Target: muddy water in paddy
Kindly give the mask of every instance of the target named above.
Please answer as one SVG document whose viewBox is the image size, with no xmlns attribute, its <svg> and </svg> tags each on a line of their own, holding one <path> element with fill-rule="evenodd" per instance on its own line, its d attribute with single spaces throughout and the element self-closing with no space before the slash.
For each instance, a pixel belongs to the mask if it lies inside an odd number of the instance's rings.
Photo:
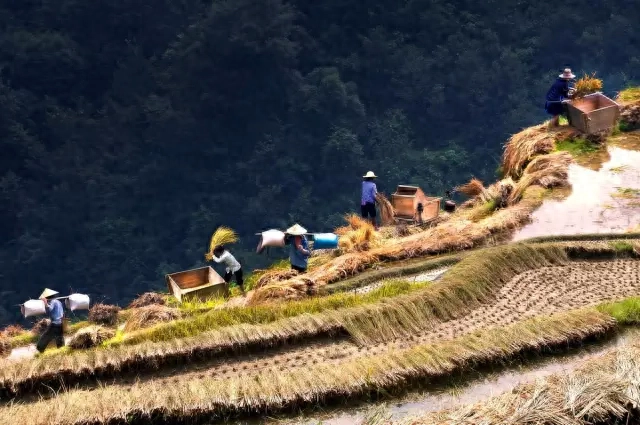
<svg viewBox="0 0 640 425">
<path fill-rule="evenodd" d="M 510 390 L 520 384 L 532 382 L 550 375 L 574 370 L 586 360 L 602 355 L 611 349 L 640 340 L 640 329 L 630 328 L 608 341 L 590 345 L 569 354 L 550 357 L 527 364 L 495 371 L 489 374 L 475 373 L 466 376 L 463 383 L 459 378 L 445 386 L 435 390 L 414 392 L 400 399 L 382 401 L 377 403 L 350 409 L 336 409 L 310 415 L 278 419 L 267 419 L 238 422 L 247 425 L 291 425 L 295 424 L 306 425 L 359 425 L 374 409 L 385 408 L 394 420 L 401 420 L 416 415 L 458 407 L 484 400 Z"/>
<path fill-rule="evenodd" d="M 633 191 L 640 189 L 640 152 L 613 146 L 608 147 L 610 159 L 597 171 L 572 163 L 569 168 L 569 180 L 572 186 L 572 193 L 565 200 L 546 200 L 542 206 L 532 214 L 532 222 L 515 233 L 514 241 L 540 236 L 591 233 L 622 233 L 640 223 L 640 193 Z"/>
</svg>

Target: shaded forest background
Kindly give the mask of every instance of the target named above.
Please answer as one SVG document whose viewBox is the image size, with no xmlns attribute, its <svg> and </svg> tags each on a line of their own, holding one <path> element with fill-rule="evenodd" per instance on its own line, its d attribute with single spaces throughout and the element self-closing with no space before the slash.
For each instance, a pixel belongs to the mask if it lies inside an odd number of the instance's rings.
<svg viewBox="0 0 640 425">
<path fill-rule="evenodd" d="M 503 144 L 509 134 L 544 119 L 544 95 L 561 67 L 569 65 L 576 71 L 597 71 L 610 93 L 640 79 L 639 9 L 635 0 L 589 1 L 557 1 L 327 0 L 241 0 L 208 2 L 200 0 L 21 0 L 0 5 L 0 230 L 1 323 L 18 318 L 17 304 L 37 296 L 44 286 L 65 292 L 72 288 L 107 302 L 125 304 L 138 293 L 164 287 L 163 274 L 201 265 L 211 231 L 223 223 L 237 230 L 243 239 L 235 251 L 247 270 L 273 260 L 253 254 L 257 241 L 254 232 L 299 222 L 312 231 L 330 231 L 347 211 L 358 209 L 360 176 L 370 168 L 378 174 L 380 190 L 389 193 L 399 184 L 416 184 L 435 195 L 473 176 L 492 181 Z"/>
</svg>

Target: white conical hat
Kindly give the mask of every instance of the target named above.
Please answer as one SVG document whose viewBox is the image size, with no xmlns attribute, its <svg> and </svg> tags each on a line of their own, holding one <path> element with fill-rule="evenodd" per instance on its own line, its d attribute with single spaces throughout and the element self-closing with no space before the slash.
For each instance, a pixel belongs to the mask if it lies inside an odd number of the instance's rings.
<svg viewBox="0 0 640 425">
<path fill-rule="evenodd" d="M 286 231 L 287 234 L 294 235 L 294 236 L 303 235 L 307 233 L 307 230 L 298 224 L 295 224 Z"/>
<path fill-rule="evenodd" d="M 374 173 L 373 171 L 369 171 L 362 177 L 367 178 L 375 178 L 377 177 Z"/>
<path fill-rule="evenodd" d="M 52 290 L 48 288 L 45 288 L 45 289 L 42 293 L 39 298 L 47 298 L 54 295 L 59 294 L 59 292 Z"/>
</svg>

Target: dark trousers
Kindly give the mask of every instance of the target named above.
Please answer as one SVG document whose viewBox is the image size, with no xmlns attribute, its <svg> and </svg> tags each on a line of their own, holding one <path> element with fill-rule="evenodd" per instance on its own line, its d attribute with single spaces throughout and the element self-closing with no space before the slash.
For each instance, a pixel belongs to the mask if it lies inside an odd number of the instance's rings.
<svg viewBox="0 0 640 425">
<path fill-rule="evenodd" d="M 366 202 L 365 205 L 361 205 L 361 214 L 362 218 L 369 219 L 373 226 L 377 228 L 376 221 L 376 208 L 375 203 Z"/>
<path fill-rule="evenodd" d="M 306 272 L 306 268 L 303 268 L 292 264 L 291 267 L 292 269 L 302 273 L 304 273 Z"/>
<path fill-rule="evenodd" d="M 41 336 L 38 341 L 36 347 L 39 352 L 43 352 L 47 347 L 52 340 L 55 340 L 57 347 L 60 348 L 64 346 L 65 344 L 63 332 L 63 324 L 50 324 L 45 331 Z"/>
<path fill-rule="evenodd" d="M 238 286 L 242 289 L 244 289 L 243 286 L 243 274 L 242 269 L 240 269 L 234 273 L 230 272 L 231 271 L 225 273 L 224 278 L 225 282 L 229 283 L 234 275 L 235 275 L 235 280 Z"/>
</svg>

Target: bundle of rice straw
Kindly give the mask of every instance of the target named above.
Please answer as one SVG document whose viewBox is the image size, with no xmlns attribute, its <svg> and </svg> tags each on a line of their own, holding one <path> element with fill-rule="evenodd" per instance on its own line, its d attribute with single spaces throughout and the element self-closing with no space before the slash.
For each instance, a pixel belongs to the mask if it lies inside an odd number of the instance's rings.
<svg viewBox="0 0 640 425">
<path fill-rule="evenodd" d="M 295 270 L 291 269 L 277 269 L 258 270 L 254 271 L 262 274 L 255 282 L 254 289 L 257 289 L 271 283 L 283 281 L 291 278 L 297 275 L 299 273 Z"/>
<path fill-rule="evenodd" d="M 0 337 L 0 358 L 2 358 L 6 357 L 10 355 L 12 350 L 11 344 L 8 338 L 4 337 Z"/>
<path fill-rule="evenodd" d="M 603 84 L 602 80 L 595 77 L 595 71 L 591 76 L 586 74 L 577 81 L 575 85 L 575 91 L 574 98 L 580 98 L 593 93 L 598 92 L 602 90 Z"/>
<path fill-rule="evenodd" d="M 376 201 L 380 209 L 381 221 L 382 225 L 389 225 L 395 223 L 395 211 L 392 205 L 386 197 L 381 193 L 376 193 Z"/>
<path fill-rule="evenodd" d="M 472 198 L 477 198 L 483 203 L 487 202 L 495 198 L 495 195 L 497 195 L 497 191 L 494 189 L 492 194 L 491 187 L 489 189 L 485 188 L 481 181 L 474 177 L 467 183 L 456 187 L 454 191 L 462 193 Z"/>
<path fill-rule="evenodd" d="M 72 336 L 68 344 L 71 348 L 78 349 L 86 349 L 98 346 L 107 340 L 115 336 L 115 331 L 101 326 L 89 326 L 79 330 L 76 334 Z"/>
<path fill-rule="evenodd" d="M 42 335 L 49 325 L 50 322 L 49 319 L 44 318 L 39 320 L 32 326 L 31 331 L 34 335 Z"/>
<path fill-rule="evenodd" d="M 151 326 L 158 323 L 167 322 L 181 318 L 181 312 L 177 309 L 159 305 L 150 305 L 148 306 L 131 310 L 131 314 L 127 320 L 124 330 L 127 332 L 136 330 Z"/>
<path fill-rule="evenodd" d="M 544 188 L 549 188 L 568 185 L 568 169 L 569 165 L 573 160 L 572 156 L 566 152 L 557 152 L 552 154 L 536 157 L 525 169 L 522 177 L 516 184 L 511 193 L 508 204 L 513 204 L 520 200 L 522 195 L 529 186 L 538 185 Z"/>
<path fill-rule="evenodd" d="M 344 235 L 351 231 L 356 230 L 364 226 L 372 224 L 367 220 L 356 214 L 348 214 L 344 216 L 345 221 L 348 222 L 346 226 L 339 227 L 335 229 L 334 233 L 340 236 Z"/>
<path fill-rule="evenodd" d="M 151 305 L 165 305 L 166 301 L 164 295 L 154 292 L 147 292 L 139 296 L 130 303 L 128 307 L 129 309 L 143 307 Z"/>
<path fill-rule="evenodd" d="M 218 246 L 226 245 L 235 243 L 239 240 L 235 231 L 225 226 L 221 226 L 214 232 L 210 240 L 209 247 L 209 251 L 205 254 L 205 258 L 209 261 L 213 260 L 212 259 L 214 249 Z"/>
<path fill-rule="evenodd" d="M 20 335 L 26 331 L 22 326 L 18 325 L 9 325 L 3 329 L 0 333 L 1 336 L 10 338 L 13 337 Z"/>
<path fill-rule="evenodd" d="M 93 305 L 89 311 L 88 317 L 88 321 L 92 323 L 103 325 L 112 326 L 116 326 L 118 319 L 118 314 L 121 309 L 119 306 L 114 305 L 110 305 L 99 303 L 94 305 Z"/>
</svg>

